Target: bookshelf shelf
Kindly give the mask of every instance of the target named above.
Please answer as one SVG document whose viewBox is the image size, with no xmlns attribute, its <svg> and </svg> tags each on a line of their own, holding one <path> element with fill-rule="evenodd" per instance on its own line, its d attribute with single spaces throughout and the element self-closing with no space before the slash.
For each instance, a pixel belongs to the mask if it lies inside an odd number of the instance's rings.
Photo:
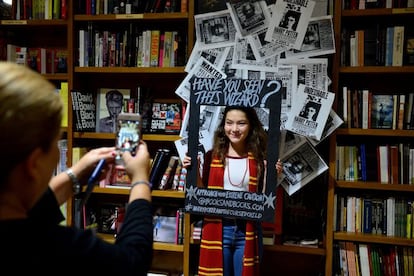
<svg viewBox="0 0 414 276">
<path fill-rule="evenodd" d="M 0 20 L 0 25 L 11 26 L 16 27 L 20 26 L 25 28 L 30 27 L 35 27 L 44 26 L 48 27 L 53 26 L 62 26 L 64 27 L 69 24 L 67 20 L 59 19 L 51 19 L 49 20 Z"/>
<path fill-rule="evenodd" d="M 154 242 L 153 248 L 156 250 L 164 251 L 175 252 L 184 252 L 184 246 L 182 245 L 180 245 L 168 243 Z"/>
<path fill-rule="evenodd" d="M 112 74 L 155 74 L 185 74 L 184 67 L 180 66 L 175 67 L 75 67 L 75 73 L 91 73 Z"/>
<path fill-rule="evenodd" d="M 414 137 L 414 131 L 410 130 L 396 130 L 386 129 L 388 130 L 382 129 L 369 129 L 349 128 L 338 128 L 336 132 L 337 135 L 348 136 L 346 135 L 353 136 L 387 136 L 394 137 L 392 136 L 407 137 Z"/>
<path fill-rule="evenodd" d="M 326 250 L 322 248 L 316 248 L 301 246 L 280 245 L 265 245 L 264 247 L 266 251 L 272 252 L 279 252 L 294 253 L 312 255 L 316 255 L 325 256 L 326 254 Z"/>
<path fill-rule="evenodd" d="M 349 241 L 369 243 L 377 243 L 393 245 L 407 246 L 414 246 L 414 240 L 410 239 L 393 237 L 389 237 L 380 235 L 370 234 L 355 233 L 343 232 L 336 232 L 333 237 L 337 240 Z"/>
<path fill-rule="evenodd" d="M 414 73 L 414 66 L 359 66 L 351 67 L 347 66 L 345 67 L 341 67 L 339 68 L 339 72 L 345 74 L 371 74 L 375 73 L 388 74 L 410 74 Z"/>
<path fill-rule="evenodd" d="M 109 140 L 114 140 L 115 138 L 115 134 L 113 133 L 105 133 L 85 132 L 74 132 L 73 135 L 74 138 L 88 139 Z M 173 142 L 181 138 L 179 135 L 172 135 L 152 134 L 143 134 L 143 139 L 146 141 L 158 141 Z"/>
<path fill-rule="evenodd" d="M 95 187 L 93 193 L 100 194 L 109 194 L 124 195 L 128 195 L 130 191 L 131 190 L 127 187 L 117 187 L 113 186 L 115 187 Z M 152 191 L 152 195 L 153 197 L 164 198 L 169 198 L 184 199 L 185 195 L 185 193 L 181 191 L 169 190 L 154 190 Z"/>
<path fill-rule="evenodd" d="M 361 181 L 356 181 L 352 182 L 346 181 L 341 181 L 337 180 L 336 182 L 336 186 L 337 188 L 348 189 L 371 190 L 391 191 L 398 192 L 414 192 L 414 185 L 402 184 L 383 184 L 376 182 L 369 181 L 365 182 Z"/>
<path fill-rule="evenodd" d="M 158 242 L 154 242 L 153 245 L 153 249 L 156 250 L 161 251 L 176 252 L 180 253 L 184 252 L 184 246 L 182 245 L 167 243 Z M 113 234 L 108 234 L 98 233 L 96 234 L 104 240 L 110 243 L 114 243 L 115 242 L 115 238 Z"/>
<path fill-rule="evenodd" d="M 414 14 L 414 8 L 371 8 L 373 9 L 355 10 L 343 10 L 342 13 L 342 17 L 346 18 L 349 17 L 353 18 L 357 17 L 374 16 L 388 16 L 406 14 L 411 15 L 409 14 Z"/>
<path fill-rule="evenodd" d="M 103 21 L 124 20 L 150 20 L 163 21 L 180 20 L 184 20 L 182 21 L 188 20 L 189 14 L 187 13 L 143 13 L 139 14 L 120 14 L 114 15 L 116 14 L 100 15 L 75 15 L 74 18 L 75 21 Z"/>
</svg>

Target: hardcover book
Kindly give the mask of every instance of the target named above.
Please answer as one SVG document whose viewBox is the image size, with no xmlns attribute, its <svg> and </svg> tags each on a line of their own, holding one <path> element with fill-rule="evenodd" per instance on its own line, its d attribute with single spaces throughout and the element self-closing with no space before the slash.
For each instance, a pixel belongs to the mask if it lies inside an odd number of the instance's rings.
<svg viewBox="0 0 414 276">
<path fill-rule="evenodd" d="M 74 125 L 73 127 L 75 131 L 84 132 L 94 132 L 96 127 L 95 112 L 96 112 L 95 101 L 93 93 L 89 92 L 75 90 L 71 90 L 72 105 L 73 111 L 73 121 Z"/>
<path fill-rule="evenodd" d="M 130 89 L 108 88 L 100 88 L 97 93 L 96 116 L 96 132 L 111 133 L 115 133 L 116 129 L 116 118 L 122 111 L 126 112 L 125 106 L 128 99 L 130 99 Z"/>
</svg>

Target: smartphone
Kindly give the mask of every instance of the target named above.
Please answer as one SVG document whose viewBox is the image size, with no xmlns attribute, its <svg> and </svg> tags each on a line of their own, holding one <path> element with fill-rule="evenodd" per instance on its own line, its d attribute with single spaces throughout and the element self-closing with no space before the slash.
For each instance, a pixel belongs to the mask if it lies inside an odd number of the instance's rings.
<svg viewBox="0 0 414 276">
<path fill-rule="evenodd" d="M 112 172 L 112 183 L 118 185 L 130 185 L 130 180 L 126 172 L 121 153 L 128 151 L 134 156 L 139 143 L 141 138 L 142 124 L 142 118 L 140 114 L 136 113 L 120 113 L 117 118 L 117 125 L 116 138 L 115 145 L 118 153 L 115 159 L 115 165 Z"/>
<path fill-rule="evenodd" d="M 120 113 L 117 118 L 116 144 L 117 150 L 121 152 L 129 151 L 133 155 L 134 155 L 137 147 L 141 138 L 142 124 L 142 119 L 140 113 Z"/>
</svg>

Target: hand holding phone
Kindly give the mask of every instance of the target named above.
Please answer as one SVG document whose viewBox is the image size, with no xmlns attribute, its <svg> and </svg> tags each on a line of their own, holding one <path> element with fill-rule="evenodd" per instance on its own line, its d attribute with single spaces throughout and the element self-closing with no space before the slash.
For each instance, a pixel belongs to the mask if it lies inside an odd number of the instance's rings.
<svg viewBox="0 0 414 276">
<path fill-rule="evenodd" d="M 127 151 L 129 151 L 134 156 L 141 139 L 142 122 L 141 115 L 137 113 L 122 113 L 118 115 L 117 122 L 116 144 L 116 148 L 118 153 L 115 160 L 115 166 L 114 170 L 112 174 L 112 183 L 119 185 L 130 185 L 130 180 L 126 172 L 121 153 Z"/>
</svg>

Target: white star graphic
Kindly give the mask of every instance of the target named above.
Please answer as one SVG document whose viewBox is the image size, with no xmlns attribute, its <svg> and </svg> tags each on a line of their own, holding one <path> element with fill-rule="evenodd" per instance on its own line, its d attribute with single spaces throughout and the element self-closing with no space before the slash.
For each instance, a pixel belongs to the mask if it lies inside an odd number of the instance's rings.
<svg viewBox="0 0 414 276">
<path fill-rule="evenodd" d="M 264 205 L 265 207 L 275 209 L 274 202 L 276 198 L 276 196 L 272 194 L 274 193 L 272 192 L 268 195 L 263 195 L 265 196 L 265 200 Z"/>
<path fill-rule="evenodd" d="M 191 186 L 187 188 L 186 191 L 186 198 L 187 196 L 188 200 L 191 200 L 194 196 L 194 200 L 195 198 L 197 201 L 196 190 L 197 192 L 197 187 L 194 188 L 194 186 Z"/>
</svg>

